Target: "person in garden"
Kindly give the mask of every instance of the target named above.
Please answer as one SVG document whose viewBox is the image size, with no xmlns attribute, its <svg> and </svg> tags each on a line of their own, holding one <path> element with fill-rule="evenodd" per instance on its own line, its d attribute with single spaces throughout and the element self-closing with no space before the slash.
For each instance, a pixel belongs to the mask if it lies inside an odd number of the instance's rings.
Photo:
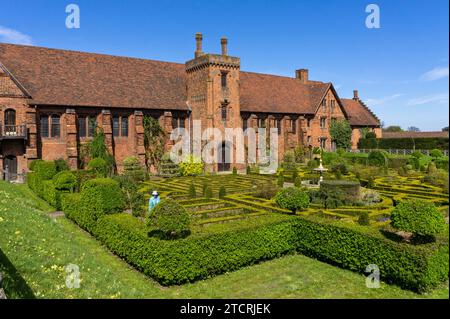
<svg viewBox="0 0 450 319">
<path fill-rule="evenodd" d="M 152 195 L 149 200 L 149 213 L 151 213 L 152 209 L 160 202 L 160 198 L 158 193 L 155 189 L 152 193 Z"/>
</svg>

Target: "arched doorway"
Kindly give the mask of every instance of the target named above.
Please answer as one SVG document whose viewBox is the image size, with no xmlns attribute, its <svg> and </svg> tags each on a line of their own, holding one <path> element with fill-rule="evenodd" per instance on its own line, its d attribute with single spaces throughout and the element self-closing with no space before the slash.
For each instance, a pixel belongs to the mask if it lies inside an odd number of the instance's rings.
<svg viewBox="0 0 450 319">
<path fill-rule="evenodd" d="M 15 180 L 17 177 L 17 157 L 12 155 L 9 155 L 4 158 L 3 163 L 3 168 L 5 175 L 5 179 L 8 180 Z"/>
<path fill-rule="evenodd" d="M 218 160 L 217 158 L 218 166 L 218 171 L 220 172 L 225 171 L 229 171 L 231 167 L 231 150 L 229 145 L 225 142 L 224 142 L 218 147 L 217 152 Z"/>
</svg>

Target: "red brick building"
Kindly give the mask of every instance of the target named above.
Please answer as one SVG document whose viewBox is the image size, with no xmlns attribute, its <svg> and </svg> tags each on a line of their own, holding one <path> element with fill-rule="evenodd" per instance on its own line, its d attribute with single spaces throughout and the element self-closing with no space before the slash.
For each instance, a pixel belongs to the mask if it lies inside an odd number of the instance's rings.
<svg viewBox="0 0 450 319">
<path fill-rule="evenodd" d="M 145 162 L 143 115 L 155 117 L 168 133 L 176 127 L 190 128 L 194 120 L 201 120 L 202 128 L 211 127 L 222 131 L 226 128 L 277 127 L 279 136 L 279 158 L 287 150 L 299 145 L 329 149 L 333 147 L 328 130 L 330 122 L 334 119 L 347 118 L 353 129 L 353 148 L 357 145 L 360 128 L 368 127 L 381 137 L 380 121 L 359 99 L 356 91 L 353 99 L 340 99 L 332 84 L 310 80 L 306 69 L 296 70 L 294 78 L 240 71 L 240 58 L 228 55 L 227 40 L 221 39 L 222 54 L 207 54 L 202 52 L 202 35 L 197 33 L 195 57 L 183 64 L 19 45 L 0 44 L 0 170 L 7 168 L 13 176 L 27 171 L 28 162 L 38 158 L 49 160 L 65 158 L 73 169 L 79 166 L 79 145 L 92 138 L 96 127 L 102 127 L 106 136 L 107 145 L 115 157 L 119 171 L 124 158 L 134 155 Z M 230 165 L 215 165 L 212 170 L 227 170 L 234 166 L 233 158 Z M 223 154 L 226 148 L 235 146 L 225 141 L 217 150 L 217 154 Z"/>
</svg>

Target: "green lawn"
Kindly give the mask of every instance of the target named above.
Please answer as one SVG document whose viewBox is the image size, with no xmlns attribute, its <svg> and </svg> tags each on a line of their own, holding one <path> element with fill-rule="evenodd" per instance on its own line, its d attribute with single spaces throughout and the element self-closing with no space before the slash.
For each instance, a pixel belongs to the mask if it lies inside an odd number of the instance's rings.
<svg viewBox="0 0 450 319">
<path fill-rule="evenodd" d="M 50 218 L 47 213 L 53 209 L 39 199 L 25 186 L 16 186 L 0 181 L 0 272 L 6 273 L 3 283 L 9 298 L 31 297 L 44 298 L 448 298 L 448 283 L 430 294 L 420 295 L 383 283 L 380 289 L 366 289 L 364 276 L 323 263 L 301 255 L 292 255 L 244 268 L 234 272 L 220 275 L 210 279 L 180 286 L 164 287 L 143 275 L 112 254 L 96 240 L 64 217 Z M 68 289 L 65 284 L 66 276 L 64 267 L 71 263 L 80 267 L 81 280 L 80 289 Z"/>
</svg>

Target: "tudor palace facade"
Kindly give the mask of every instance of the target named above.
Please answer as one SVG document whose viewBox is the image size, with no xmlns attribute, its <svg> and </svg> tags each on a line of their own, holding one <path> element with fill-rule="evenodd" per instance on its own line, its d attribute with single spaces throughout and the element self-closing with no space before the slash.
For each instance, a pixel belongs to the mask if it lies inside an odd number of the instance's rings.
<svg viewBox="0 0 450 319">
<path fill-rule="evenodd" d="M 240 58 L 228 55 L 227 38 L 221 38 L 221 54 L 207 54 L 202 51 L 202 35 L 197 33 L 194 58 L 182 64 L 123 57 L 0 43 L 0 173 L 13 177 L 27 172 L 29 163 L 36 159 L 52 160 L 64 158 L 74 170 L 79 167 L 79 146 L 91 139 L 98 126 L 104 130 L 108 149 L 115 157 L 119 172 L 125 157 L 136 156 L 144 164 L 145 158 L 143 117 L 147 115 L 156 118 L 167 133 L 178 127 L 190 128 L 194 120 L 201 120 L 202 129 L 215 128 L 223 132 L 227 128 L 277 128 L 279 145 L 279 159 L 288 150 L 300 145 L 304 147 L 321 147 L 327 150 L 334 149 L 329 132 L 329 124 L 336 119 L 347 119 L 352 127 L 352 147 L 356 148 L 362 128 L 367 128 L 381 138 L 380 121 L 360 99 L 356 90 L 352 99 L 340 98 L 332 84 L 310 80 L 306 69 L 296 70 L 294 78 L 240 71 Z M 229 158 L 230 164 L 216 164 L 208 169 L 215 171 L 229 170 L 233 167 L 243 168 Z M 226 149 L 235 146 L 227 140 L 217 148 L 217 156 L 224 159 Z M 167 141 L 166 150 L 170 149 L 174 142 Z"/>
</svg>

